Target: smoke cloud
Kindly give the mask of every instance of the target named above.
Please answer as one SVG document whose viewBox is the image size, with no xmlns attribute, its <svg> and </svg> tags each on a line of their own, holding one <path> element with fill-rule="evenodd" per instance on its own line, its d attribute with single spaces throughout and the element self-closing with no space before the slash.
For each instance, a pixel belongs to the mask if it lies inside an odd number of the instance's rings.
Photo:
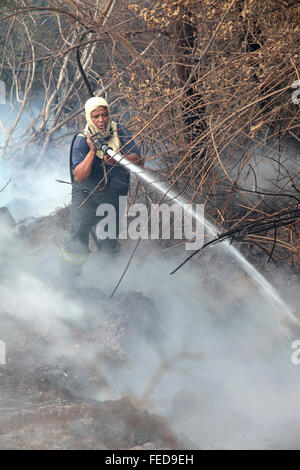
<svg viewBox="0 0 300 470">
<path fill-rule="evenodd" d="M 292 343 L 299 335 L 299 328 L 273 298 L 257 286 L 245 273 L 224 247 L 208 248 L 200 258 L 187 265 L 174 276 L 168 275 L 186 256 L 185 249 L 177 248 L 153 257 L 154 252 L 160 250 L 160 244 L 147 240 L 143 241 L 114 299 L 110 300 L 109 296 L 121 276 L 133 247 L 133 241 L 123 240 L 121 255 L 116 259 L 100 253 L 91 254 L 85 266 L 80 280 L 78 295 L 68 296 L 61 287 L 58 266 L 58 248 L 50 239 L 36 252 L 16 235 L 16 230 L 1 223 L 0 232 L 1 275 L 0 296 L 0 322 L 8 314 L 34 332 L 48 338 L 33 355 L 38 363 L 70 357 L 80 383 L 72 388 L 72 392 L 100 400 L 128 395 L 140 406 L 163 416 L 172 429 L 185 435 L 197 448 L 259 448 L 299 448 L 297 440 L 300 425 L 299 384 L 300 370 L 291 361 Z M 46 215 L 70 201 L 70 186 L 57 183 L 55 179 L 68 179 L 67 152 L 66 157 L 52 162 L 48 161 L 39 168 L 23 167 L 18 163 L 1 161 L 1 187 L 12 177 L 12 182 L 0 195 L 2 205 L 7 205 L 17 222 L 26 218 Z M 105 325 L 121 297 L 140 292 L 154 304 L 158 315 L 146 336 L 135 330 L 126 348 L 126 357 L 118 364 L 104 363 L 102 344 L 92 339 L 93 325 Z M 82 372 L 89 363 L 105 378 L 105 386 L 91 386 Z M 85 333 L 78 340 L 74 344 L 74 333 L 77 329 Z M 8 353 L 11 347 L 9 339 L 6 344 Z M 116 341 L 112 334 L 110 342 Z"/>
</svg>

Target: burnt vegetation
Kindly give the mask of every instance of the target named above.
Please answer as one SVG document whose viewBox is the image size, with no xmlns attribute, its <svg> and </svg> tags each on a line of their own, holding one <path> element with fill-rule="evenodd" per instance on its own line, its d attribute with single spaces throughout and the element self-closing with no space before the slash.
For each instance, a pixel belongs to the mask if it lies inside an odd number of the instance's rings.
<svg viewBox="0 0 300 470">
<path fill-rule="evenodd" d="M 76 61 L 76 50 L 80 52 L 82 66 L 95 94 L 106 94 L 112 103 L 115 115 L 131 129 L 141 147 L 145 160 L 155 167 L 161 179 L 168 180 L 188 201 L 205 204 L 205 215 L 219 227 L 219 241 L 227 237 L 240 243 L 246 252 L 251 246 L 264 256 L 264 262 L 272 260 L 299 269 L 300 258 L 299 221 L 300 184 L 299 177 L 299 107 L 297 91 L 299 77 L 300 3 L 292 0 L 233 0 L 229 1 L 147 0 L 136 2 L 129 0 L 99 0 L 82 3 L 76 0 L 1 2 L 1 29 L 0 74 L 7 87 L 7 99 L 11 104 L 11 116 L 1 119 L 0 124 L 5 137 L 1 150 L 3 158 L 31 159 L 38 164 L 55 153 L 63 159 L 72 135 L 84 125 L 81 111 L 89 94 Z M 22 117 L 34 104 L 39 96 L 38 112 L 21 127 Z"/>
</svg>

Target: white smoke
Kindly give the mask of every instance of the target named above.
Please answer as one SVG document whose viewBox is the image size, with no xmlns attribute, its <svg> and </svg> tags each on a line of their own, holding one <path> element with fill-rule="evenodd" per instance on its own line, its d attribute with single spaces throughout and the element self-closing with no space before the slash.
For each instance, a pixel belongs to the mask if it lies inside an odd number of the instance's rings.
<svg viewBox="0 0 300 470">
<path fill-rule="evenodd" d="M 144 254 L 142 249 L 128 272 L 120 289 L 124 292 L 133 289 L 142 292 L 154 301 L 161 315 L 159 325 L 163 338 L 157 347 L 149 344 L 137 336 L 128 355 L 128 366 L 121 369 L 112 385 L 121 394 L 130 393 L 152 410 L 166 417 L 179 433 L 183 431 L 199 448 L 257 448 L 290 446 L 290 439 L 295 439 L 299 428 L 294 417 L 300 417 L 300 408 L 297 404 L 296 396 L 299 390 L 298 370 L 291 362 L 292 350 L 287 328 L 273 302 L 257 290 L 245 279 L 240 283 L 241 272 L 236 264 L 234 273 L 228 260 L 217 259 L 217 253 L 213 254 L 211 264 L 197 263 L 171 277 L 167 275 L 178 260 L 172 257 L 160 259 L 155 258 L 141 266 L 138 261 L 143 260 L 150 247 L 144 242 Z M 83 282 L 92 282 L 109 292 L 118 278 L 116 269 L 120 275 L 126 263 L 126 256 L 119 264 L 119 269 L 114 265 L 102 265 L 100 259 L 96 257 L 86 265 Z M 219 299 L 213 284 L 219 283 L 221 291 Z M 292 433 L 290 426 L 291 421 L 295 427 Z M 211 275 L 211 287 L 207 286 Z"/>
<path fill-rule="evenodd" d="M 153 301 L 160 315 L 157 327 L 160 333 L 157 339 L 136 334 L 128 348 L 126 361 L 114 371 L 106 369 L 98 356 L 99 345 L 95 342 L 79 340 L 79 353 L 74 347 L 74 338 L 70 330 L 79 327 L 86 329 L 88 309 L 101 320 L 104 306 L 110 303 L 107 299 L 121 276 L 133 247 L 130 240 L 123 243 L 121 256 L 115 259 L 99 254 L 91 255 L 85 265 L 80 283 L 81 288 L 92 287 L 99 289 L 99 299 L 85 305 L 80 298 L 68 297 L 49 280 L 58 278 L 58 249 L 50 241 L 36 254 L 1 224 L 0 239 L 1 270 L 0 311 L 27 323 L 33 331 L 52 339 L 36 358 L 58 358 L 63 354 L 72 355 L 79 369 L 92 361 L 105 376 L 110 388 L 108 392 L 101 389 L 91 392 L 83 381 L 81 392 L 99 399 L 129 395 L 140 405 L 165 417 L 172 429 L 184 434 L 198 448 L 298 448 L 297 438 L 299 431 L 300 406 L 298 402 L 300 369 L 291 362 L 291 345 L 299 332 L 270 296 L 258 289 L 224 250 L 208 249 L 200 259 L 187 265 L 173 277 L 168 274 L 187 255 L 184 250 L 171 251 L 163 256 L 150 256 L 159 246 L 147 240 L 142 243 L 118 291 L 118 295 L 131 291 L 140 292 Z M 0 195 L 2 205 L 8 205 L 17 220 L 30 216 L 43 216 L 70 201 L 70 186 L 57 183 L 55 179 L 68 179 L 67 148 L 61 164 L 48 162 L 39 168 L 23 168 L 17 163 L 1 162 L 0 188 L 12 177 L 12 182 Z"/>
</svg>

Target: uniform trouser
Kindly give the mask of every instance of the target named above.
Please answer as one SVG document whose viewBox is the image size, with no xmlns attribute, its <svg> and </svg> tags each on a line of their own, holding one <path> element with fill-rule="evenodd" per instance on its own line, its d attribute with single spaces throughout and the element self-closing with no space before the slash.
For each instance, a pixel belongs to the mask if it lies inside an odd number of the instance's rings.
<svg viewBox="0 0 300 470">
<path fill-rule="evenodd" d="M 100 204 L 110 204 L 114 207 L 116 216 L 115 223 L 115 235 L 100 242 L 101 246 L 105 246 L 108 251 L 114 251 L 118 245 L 117 237 L 120 231 L 119 220 L 119 193 L 108 191 L 96 191 L 84 204 L 79 210 L 78 208 L 88 196 L 92 188 L 88 190 L 81 187 L 78 183 L 74 182 L 72 186 L 72 201 L 70 213 L 70 227 L 68 232 L 64 239 L 64 242 L 60 252 L 60 266 L 62 278 L 68 282 L 80 275 L 83 266 L 90 252 L 89 247 L 89 235 L 91 228 L 103 219 L 107 217 L 107 212 L 100 216 L 95 215 Z"/>
</svg>

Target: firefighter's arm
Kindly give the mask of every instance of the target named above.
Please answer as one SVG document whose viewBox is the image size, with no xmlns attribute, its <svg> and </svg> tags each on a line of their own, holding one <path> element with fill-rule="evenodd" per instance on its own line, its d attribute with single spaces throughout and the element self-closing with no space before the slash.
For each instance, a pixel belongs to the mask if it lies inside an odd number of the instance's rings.
<svg viewBox="0 0 300 470">
<path fill-rule="evenodd" d="M 87 142 L 90 148 L 90 150 L 82 162 L 77 165 L 73 172 L 75 180 L 79 183 L 81 183 L 89 177 L 91 172 L 94 159 L 96 152 L 96 148 L 95 146 L 90 139 L 90 137 L 88 134 L 87 138 Z"/>
</svg>

